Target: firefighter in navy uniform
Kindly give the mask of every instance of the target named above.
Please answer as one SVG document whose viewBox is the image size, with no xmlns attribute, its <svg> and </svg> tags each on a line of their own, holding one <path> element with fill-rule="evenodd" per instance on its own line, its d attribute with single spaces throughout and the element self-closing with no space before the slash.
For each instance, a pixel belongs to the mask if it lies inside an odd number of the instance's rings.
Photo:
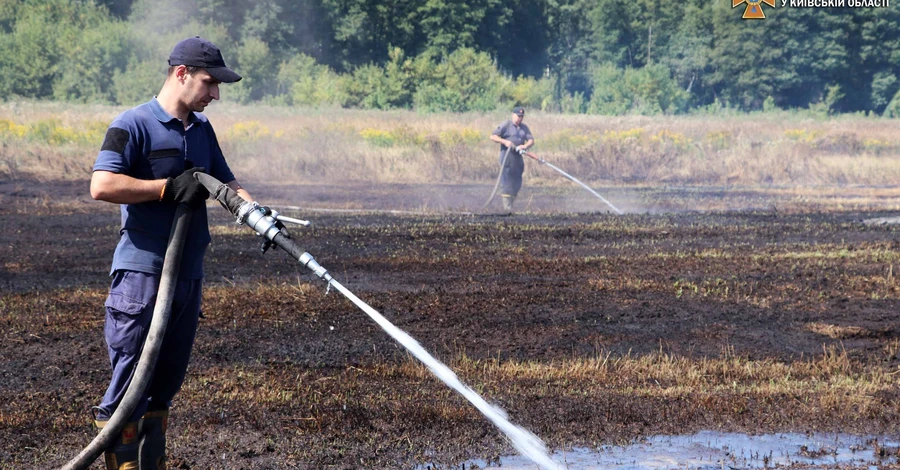
<svg viewBox="0 0 900 470">
<path fill-rule="evenodd" d="M 525 112 L 524 107 L 518 106 L 513 109 L 510 119 L 500 124 L 493 132 L 489 139 L 500 144 L 501 180 L 501 194 L 504 210 L 512 210 L 513 204 L 522 185 L 522 178 L 524 171 L 524 164 L 523 155 L 534 143 L 534 138 L 528 126 L 523 123 Z"/>
<path fill-rule="evenodd" d="M 107 390 L 95 412 L 95 425 L 102 429 L 119 405 L 132 379 L 154 310 L 168 240 L 177 206 L 182 203 L 193 209 L 172 304 L 172 311 L 153 376 L 128 423 L 105 453 L 106 468 L 110 470 L 160 470 L 166 467 L 166 430 L 171 402 L 183 383 L 195 337 L 200 312 L 204 254 L 210 239 L 205 202 L 210 193 L 192 176 L 198 171 L 207 173 L 222 181 L 247 201 L 253 200 L 236 180 L 222 153 L 211 125 L 202 111 L 214 100 L 220 99 L 219 84 L 238 82 L 242 77 L 226 66 L 220 50 L 207 40 L 194 36 L 178 43 L 170 54 L 167 78 L 158 95 L 149 101 L 119 115 L 110 126 L 93 168 L 90 190 L 93 199 L 120 204 L 122 216 L 121 237 L 114 254 L 110 275 L 112 282 L 106 302 L 105 334 L 112 374 Z"/>
</svg>

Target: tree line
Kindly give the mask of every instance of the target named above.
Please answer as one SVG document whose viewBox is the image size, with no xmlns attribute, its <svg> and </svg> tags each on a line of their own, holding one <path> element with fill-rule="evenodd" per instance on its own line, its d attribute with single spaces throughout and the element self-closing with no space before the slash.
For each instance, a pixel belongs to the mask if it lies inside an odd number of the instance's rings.
<svg viewBox="0 0 900 470">
<path fill-rule="evenodd" d="M 767 19 L 741 20 L 744 6 L 733 8 L 731 0 L 663 2 L 647 0 L 293 0 L 0 0 L 0 96 L 96 103 L 132 104 L 144 101 L 159 89 L 172 45 L 182 38 L 199 34 L 220 45 L 228 63 L 246 78 L 226 89 L 229 98 L 248 103 L 439 111 L 491 110 L 516 104 L 557 112 L 609 114 L 672 114 L 703 110 L 731 109 L 742 111 L 812 108 L 831 113 L 857 112 L 893 116 L 900 114 L 900 11 L 895 8 L 807 8 L 761 4 Z"/>
</svg>

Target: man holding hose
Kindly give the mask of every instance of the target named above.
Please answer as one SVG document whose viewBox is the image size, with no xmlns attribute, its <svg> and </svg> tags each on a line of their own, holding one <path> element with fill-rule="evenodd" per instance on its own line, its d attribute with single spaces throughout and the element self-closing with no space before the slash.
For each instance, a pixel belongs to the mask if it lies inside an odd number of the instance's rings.
<svg viewBox="0 0 900 470">
<path fill-rule="evenodd" d="M 523 123 L 525 112 L 524 107 L 518 106 L 513 109 L 511 119 L 503 122 L 495 129 L 490 137 L 492 141 L 500 144 L 501 180 L 501 193 L 504 210 L 511 210 L 516 197 L 522 185 L 522 177 L 524 170 L 523 154 L 534 144 L 534 139 L 528 126 Z"/>
<path fill-rule="evenodd" d="M 93 168 L 90 190 L 93 199 L 120 204 L 122 217 L 119 241 L 114 254 L 111 270 L 112 283 L 105 303 L 106 319 L 104 331 L 113 375 L 104 396 L 94 411 L 95 424 L 102 429 L 119 405 L 132 379 L 154 310 L 168 240 L 178 205 L 185 204 L 193 210 L 174 293 L 171 315 L 153 376 L 127 425 L 104 455 L 107 469 L 164 469 L 168 410 L 184 379 L 195 336 L 200 310 L 204 254 L 210 239 L 205 201 L 210 193 L 192 176 L 197 172 L 205 172 L 224 182 L 246 200 L 253 200 L 236 180 L 224 158 L 212 126 L 202 111 L 214 100 L 219 99 L 219 84 L 238 82 L 242 77 L 225 65 L 221 52 L 214 44 L 197 36 L 180 41 L 170 53 L 167 78 L 158 95 L 151 100 L 119 115 L 110 125 Z"/>
</svg>

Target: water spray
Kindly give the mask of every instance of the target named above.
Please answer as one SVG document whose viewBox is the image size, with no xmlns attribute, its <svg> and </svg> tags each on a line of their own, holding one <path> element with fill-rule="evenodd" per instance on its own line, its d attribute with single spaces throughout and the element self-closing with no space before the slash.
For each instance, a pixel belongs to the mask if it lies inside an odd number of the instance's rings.
<svg viewBox="0 0 900 470">
<path fill-rule="evenodd" d="M 523 154 L 537 161 L 542 165 L 545 165 L 558 172 L 564 177 L 577 184 L 578 184 L 605 203 L 615 212 L 620 215 L 624 213 L 595 191 L 585 184 L 562 170 L 561 169 L 530 152 L 525 151 Z"/>
<path fill-rule="evenodd" d="M 258 204 L 246 202 L 226 185 L 209 175 L 196 172 L 195 177 L 210 193 L 224 207 L 237 218 L 236 222 L 251 228 L 266 239 L 265 243 L 270 243 L 279 247 L 328 283 L 328 288 L 333 287 L 367 314 L 393 338 L 424 364 L 439 379 L 462 395 L 503 432 L 518 452 L 546 470 L 559 470 L 567 467 L 552 460 L 542 440 L 529 431 L 510 422 L 505 412 L 501 409 L 488 403 L 476 392 L 461 382 L 455 373 L 425 350 L 416 340 L 390 322 L 376 310 L 360 299 L 338 282 L 308 253 L 299 248 L 283 228 L 280 222 L 289 220 Z"/>
</svg>

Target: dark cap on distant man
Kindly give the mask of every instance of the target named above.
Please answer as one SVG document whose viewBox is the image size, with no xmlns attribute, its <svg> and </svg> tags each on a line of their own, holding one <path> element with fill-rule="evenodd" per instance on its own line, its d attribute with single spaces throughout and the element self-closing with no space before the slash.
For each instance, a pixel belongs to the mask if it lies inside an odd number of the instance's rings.
<svg viewBox="0 0 900 470">
<path fill-rule="evenodd" d="M 524 107 L 520 106 L 516 106 L 513 110 L 513 113 L 519 116 L 524 116 L 525 112 Z"/>
<path fill-rule="evenodd" d="M 175 45 L 168 60 L 169 66 L 184 65 L 204 68 L 214 79 L 224 83 L 232 83 L 242 80 L 241 76 L 226 66 L 224 59 L 219 48 L 209 41 L 197 36 L 180 41 Z"/>
</svg>

